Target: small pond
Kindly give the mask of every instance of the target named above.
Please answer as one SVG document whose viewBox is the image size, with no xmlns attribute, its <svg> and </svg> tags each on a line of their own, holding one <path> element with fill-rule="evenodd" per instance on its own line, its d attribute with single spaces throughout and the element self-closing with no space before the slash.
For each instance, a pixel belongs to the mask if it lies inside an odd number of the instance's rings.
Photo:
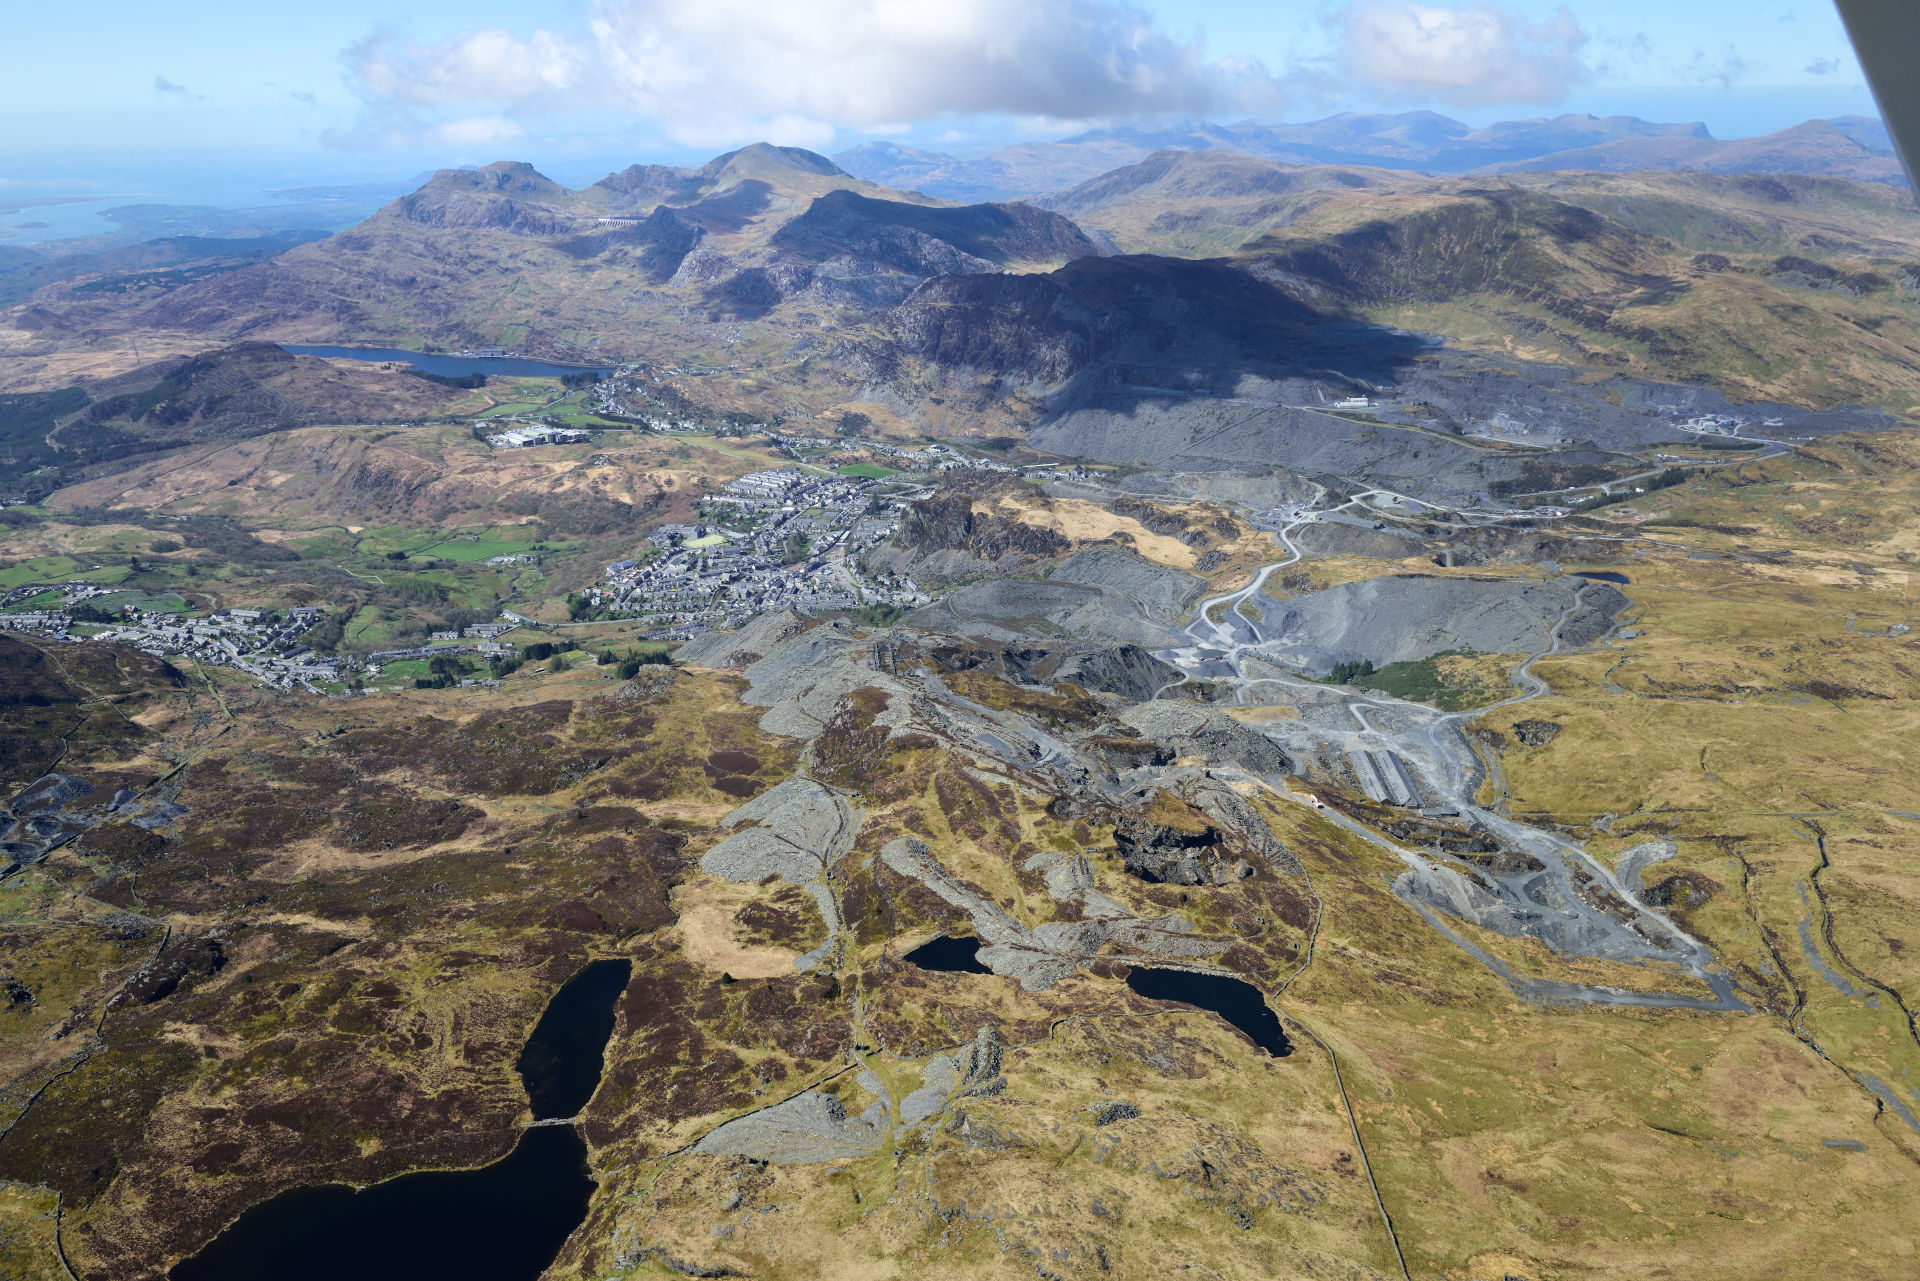
<svg viewBox="0 0 1920 1281">
<path fill-rule="evenodd" d="M 933 971 L 990 974 L 991 970 L 975 958 L 981 942 L 978 938 L 969 936 L 943 936 L 935 938 L 906 954 L 905 960 L 924 969 Z"/>
<path fill-rule="evenodd" d="M 1629 584 L 1631 580 L 1627 575 L 1621 573 L 1609 571 L 1575 571 L 1574 576 L 1593 581 L 1601 581 L 1623 585 Z"/>
<path fill-rule="evenodd" d="M 554 377 L 583 372 L 607 372 L 609 367 L 565 365 L 522 357 L 467 357 L 445 354 L 427 354 L 397 349 L 376 349 L 330 346 L 283 345 L 283 351 L 326 358 L 344 358 L 374 362 L 406 362 L 422 372 L 448 377 L 464 377 L 476 373 L 486 375 Z"/>
<path fill-rule="evenodd" d="M 1293 1050 L 1276 1014 L 1267 1005 L 1259 989 L 1237 978 L 1173 969 L 1131 967 L 1126 980 L 1131 990 L 1150 999 L 1184 1002 L 1216 1013 L 1274 1057 L 1286 1057 Z"/>
<path fill-rule="evenodd" d="M 174 1267 L 171 1281 L 342 1281 L 416 1281 L 424 1277 L 458 1277 L 465 1281 L 535 1281 L 585 1217 L 595 1184 L 588 1170 L 586 1145 L 570 1124 L 529 1127 L 508 1156 L 481 1169 L 409 1174 L 361 1189 L 336 1184 L 293 1189 L 248 1210 L 198 1255 Z M 593 961 L 553 997 L 522 1052 L 518 1066 L 537 1120 L 563 1119 L 579 1113 L 597 1088 L 617 998 L 631 978 L 629 961 Z"/>
</svg>

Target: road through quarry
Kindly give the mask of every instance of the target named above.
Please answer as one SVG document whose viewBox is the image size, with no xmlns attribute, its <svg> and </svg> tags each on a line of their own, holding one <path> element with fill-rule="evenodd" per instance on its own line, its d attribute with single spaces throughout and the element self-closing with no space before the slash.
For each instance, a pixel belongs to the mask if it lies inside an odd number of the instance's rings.
<svg viewBox="0 0 1920 1281">
<path fill-rule="evenodd" d="M 1270 702 L 1277 686 L 1300 717 L 1262 727 L 1290 754 L 1301 760 L 1341 752 L 1390 792 L 1381 770 L 1405 780 L 1417 794 L 1389 798 L 1420 803 L 1407 808 L 1461 822 L 1499 846 L 1499 858 L 1476 863 L 1438 850 L 1414 850 L 1276 779 L 1233 770 L 1216 771 L 1316 809 L 1328 820 L 1394 855 L 1405 867 L 1393 880 L 1393 892 L 1527 999 L 1547 1003 L 1617 1004 L 1720 1010 L 1747 1010 L 1709 948 L 1644 901 L 1636 878 L 1631 885 L 1573 841 L 1500 813 L 1504 785 L 1492 775 L 1496 796 L 1490 806 L 1477 801 L 1491 774 L 1463 731 L 1469 721 L 1490 711 L 1525 703 L 1550 692 L 1532 669 L 1537 660 L 1571 647 L 1565 632 L 1572 621 L 1584 619 L 1582 645 L 1594 639 L 1590 595 L 1613 590 L 1582 579 L 1565 580 L 1564 603 L 1545 629 L 1545 643 L 1510 673 L 1522 692 L 1492 707 L 1449 713 L 1380 693 L 1310 680 L 1294 673 L 1302 667 L 1329 666 L 1339 654 L 1301 652 L 1298 633 L 1285 632 L 1285 612 L 1259 594 L 1271 575 L 1302 558 L 1291 534 L 1318 517 L 1310 511 L 1275 532 L 1288 557 L 1259 569 L 1246 586 L 1202 600 L 1179 645 L 1154 654 L 1183 674 L 1160 695 L 1189 679 L 1231 686 L 1235 704 Z M 1449 919 L 1510 937 L 1534 939 L 1557 954 L 1632 964 L 1703 985 L 1709 991 L 1633 990 L 1528 977 L 1461 934 Z M 1603 633 L 1621 604 L 1615 604 L 1600 625 Z M 1253 601 L 1256 620 L 1242 607 Z"/>
</svg>

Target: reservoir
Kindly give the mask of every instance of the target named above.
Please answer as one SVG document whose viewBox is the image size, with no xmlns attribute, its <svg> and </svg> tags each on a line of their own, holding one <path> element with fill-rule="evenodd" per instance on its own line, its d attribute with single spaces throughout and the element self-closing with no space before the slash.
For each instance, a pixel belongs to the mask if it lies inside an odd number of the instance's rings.
<svg viewBox="0 0 1920 1281">
<path fill-rule="evenodd" d="M 968 936 L 955 937 L 942 935 L 935 938 L 906 954 L 905 960 L 921 968 L 932 971 L 989 974 L 993 972 L 975 958 L 981 941 L 977 938 Z"/>
<path fill-rule="evenodd" d="M 1575 571 L 1574 576 L 1593 581 L 1602 581 L 1626 586 L 1631 581 L 1627 575 L 1621 573 L 1608 571 Z"/>
<path fill-rule="evenodd" d="M 1182 1002 L 1215 1012 L 1272 1056 L 1281 1057 L 1291 1054 L 1291 1046 L 1277 1016 L 1266 1004 L 1260 990 L 1243 981 L 1225 976 L 1170 969 L 1131 967 L 1126 980 L 1131 990 L 1150 999 Z"/>
<path fill-rule="evenodd" d="M 446 354 L 427 354 L 396 349 L 376 349 L 330 346 L 283 345 L 282 349 L 289 352 L 327 358 L 344 358 L 374 362 L 406 362 L 422 372 L 449 377 L 464 377 L 472 374 L 545 377 L 555 377 L 584 372 L 609 372 L 611 367 L 564 365 L 523 357 L 468 357 Z"/>
<path fill-rule="evenodd" d="M 527 1128 L 509 1156 L 477 1170 L 412 1173 L 361 1189 L 332 1184 L 291 1190 L 245 1212 L 201 1253 L 172 1269 L 171 1281 L 341 1281 L 417 1281 L 421 1277 L 456 1276 L 465 1281 L 536 1281 L 584 1218 L 595 1184 L 588 1170 L 586 1145 L 570 1124 Z M 604 1050 L 614 1024 L 614 1003 L 632 975 L 628 960 L 592 962 L 554 996 L 524 1048 L 518 1066 L 538 1121 L 572 1117 L 589 1101 L 601 1075 Z"/>
</svg>

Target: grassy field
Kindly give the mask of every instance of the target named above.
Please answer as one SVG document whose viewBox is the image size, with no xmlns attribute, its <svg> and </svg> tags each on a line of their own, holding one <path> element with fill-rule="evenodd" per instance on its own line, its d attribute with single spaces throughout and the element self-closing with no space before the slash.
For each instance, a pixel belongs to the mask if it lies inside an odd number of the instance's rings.
<svg viewBox="0 0 1920 1281">
<path fill-rule="evenodd" d="M 1518 691 L 1506 680 L 1506 672 L 1521 656 L 1482 655 L 1459 651 L 1449 651 L 1423 659 L 1392 663 L 1371 674 L 1356 677 L 1348 683 L 1409 700 L 1428 703 L 1448 711 L 1466 711 L 1514 696 Z"/>
<path fill-rule="evenodd" d="M 87 558 L 62 555 L 29 558 L 0 571 L 0 589 L 39 583 L 57 583 L 67 581 L 80 581 L 108 585 L 124 581 L 131 571 L 126 564 L 101 565 Z"/>
</svg>

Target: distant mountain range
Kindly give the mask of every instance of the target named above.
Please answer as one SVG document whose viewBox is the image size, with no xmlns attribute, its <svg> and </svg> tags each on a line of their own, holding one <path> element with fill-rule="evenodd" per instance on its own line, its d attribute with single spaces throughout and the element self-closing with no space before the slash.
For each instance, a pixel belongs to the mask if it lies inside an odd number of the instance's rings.
<svg viewBox="0 0 1920 1281">
<path fill-rule="evenodd" d="M 1278 378 L 1312 377 L 1334 346 L 1406 360 L 1435 334 L 1463 349 L 1722 389 L 1739 396 L 1809 405 L 1920 403 L 1920 245 L 1910 192 L 1892 185 L 1794 173 L 1699 172 L 1703 151 L 1783 166 L 1823 147 L 1863 147 L 1825 121 L 1763 139 L 1721 144 L 1690 128 L 1578 120 L 1536 138 L 1615 137 L 1561 153 L 1632 150 L 1696 159 L 1691 170 L 1520 172 L 1427 176 L 1393 164 L 1286 164 L 1218 147 L 1164 146 L 1049 197 L 962 205 L 861 179 L 814 152 L 757 144 L 691 168 L 636 164 L 572 189 L 517 161 L 442 172 L 346 232 L 250 257 L 132 260 L 74 258 L 69 273 L 15 267 L 21 283 L 0 295 L 0 389 L 48 389 L 59 372 L 139 343 L 181 353 L 241 342 L 320 342 L 452 349 L 500 345 L 551 358 L 738 370 L 742 380 L 710 404 L 760 414 L 854 401 L 884 403 L 938 430 L 1004 435 L 1100 385 L 1227 393 L 1256 365 Z M 1511 155 L 1520 128 L 1465 131 L 1440 116 L 1346 119 L 1345 132 L 1389 150 Z M 1123 147 L 1109 132 L 1077 144 L 1098 153 Z M 1341 377 L 1378 380 L 1345 364 Z"/>
<path fill-rule="evenodd" d="M 1423 111 L 1393 114 L 1342 114 L 1302 124 L 1182 124 L 1159 129 L 1124 127 L 1096 130 L 1057 142 L 1020 144 L 972 160 L 881 142 L 868 143 L 833 157 L 847 173 L 882 185 L 965 201 L 1002 200 L 1064 190 L 1164 149 L 1228 151 L 1293 165 L 1357 165 L 1438 174 L 1540 170 L 1689 169 L 1715 173 L 1750 172 L 1817 174 L 1896 184 L 1905 181 L 1882 122 L 1859 115 L 1812 121 L 1759 138 L 1716 140 L 1702 123 L 1656 123 L 1628 116 L 1563 115 L 1555 118 L 1502 122 L 1477 129 L 1437 113 Z"/>
</svg>

